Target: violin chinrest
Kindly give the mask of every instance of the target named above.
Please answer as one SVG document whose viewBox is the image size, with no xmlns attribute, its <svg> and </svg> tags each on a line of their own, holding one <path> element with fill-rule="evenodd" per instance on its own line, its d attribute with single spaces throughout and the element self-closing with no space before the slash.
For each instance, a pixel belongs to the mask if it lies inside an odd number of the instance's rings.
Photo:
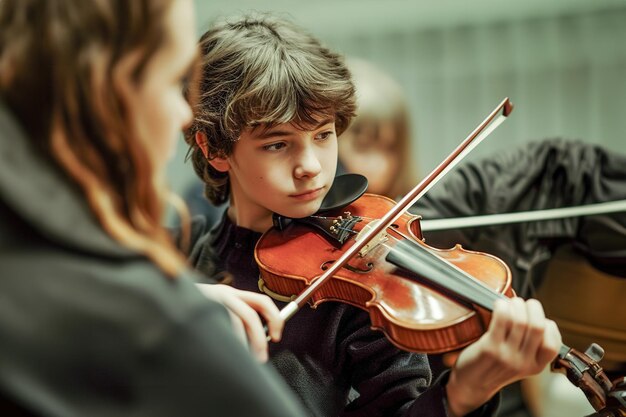
<svg viewBox="0 0 626 417">
<path fill-rule="evenodd" d="M 363 195 L 367 189 L 368 185 L 368 180 L 363 175 L 349 173 L 340 175 L 336 177 L 332 186 L 322 202 L 320 208 L 316 214 L 322 213 L 343 208 L 355 201 Z M 284 230 L 288 225 L 292 223 L 293 219 L 274 213 L 273 216 L 273 225 L 280 230 Z"/>
<path fill-rule="evenodd" d="M 324 212 L 345 207 L 356 200 L 364 194 L 368 186 L 368 181 L 366 177 L 358 174 L 349 173 L 337 176 L 332 186 L 322 203 L 318 212 Z"/>
</svg>

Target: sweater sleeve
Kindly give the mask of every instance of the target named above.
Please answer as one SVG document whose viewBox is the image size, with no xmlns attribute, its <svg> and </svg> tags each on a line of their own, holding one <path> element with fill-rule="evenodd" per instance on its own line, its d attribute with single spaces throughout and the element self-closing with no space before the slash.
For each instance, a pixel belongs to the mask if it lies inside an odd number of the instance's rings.
<svg viewBox="0 0 626 417">
<path fill-rule="evenodd" d="M 431 416 L 447 416 L 447 399 L 445 393 L 445 386 L 449 377 L 450 371 L 444 371 L 431 386 L 431 387 L 413 402 L 405 415 L 407 416 L 418 417 L 426 415 Z M 487 417 L 496 416 L 500 402 L 500 395 L 496 395 L 491 400 L 472 412 L 464 417 Z M 440 403 L 444 404 L 445 414 L 438 414 L 442 411 L 439 406 Z"/>
<path fill-rule="evenodd" d="M 412 208 L 413 212 L 421 215 L 423 219 L 454 218 L 576 206 L 622 199 L 626 196 L 624 160 L 625 156 L 608 152 L 600 147 L 580 142 L 555 138 L 531 143 L 521 147 L 492 155 L 479 161 L 465 164 L 453 172 Z M 468 249 L 482 251 L 493 254 L 504 260 L 513 271 L 513 286 L 520 296 L 529 296 L 530 280 L 529 269 L 550 257 L 554 247 L 574 239 L 583 250 L 593 237 L 593 228 L 586 226 L 601 217 L 612 224 L 601 231 L 603 243 L 607 236 L 616 236 L 619 242 L 620 226 L 626 223 L 618 213 L 601 216 L 560 218 L 538 222 L 523 222 L 484 227 L 462 228 L 454 230 L 424 231 L 426 242 L 435 247 L 448 248 L 457 243 Z M 598 268 L 610 264 L 611 262 L 598 262 Z"/>
<path fill-rule="evenodd" d="M 345 323 L 338 335 L 339 339 L 338 350 L 345 352 L 346 367 L 354 390 L 358 395 L 346 407 L 342 416 L 347 417 L 384 416 L 403 416 L 412 401 L 426 391 L 431 381 L 431 374 L 426 355 L 407 352 L 396 348 L 380 331 L 371 331 L 368 314 L 356 311 L 344 319 Z M 438 410 L 432 417 L 445 416 L 443 402 L 434 398 L 430 408 Z"/>
<path fill-rule="evenodd" d="M 344 322 L 338 335 L 339 340 L 338 347 L 339 351 L 345 352 L 345 364 L 353 389 L 352 401 L 345 407 L 342 417 L 390 416 L 409 416 L 407 412 L 412 402 L 421 397 L 428 389 L 431 379 L 430 369 L 425 355 L 403 351 L 395 347 L 380 331 L 371 331 L 368 317 L 366 313 L 354 310 L 354 314 L 349 314 L 343 318 Z M 431 417 L 446 417 L 443 399 L 434 395 L 424 399 L 423 403 L 427 404 Z"/>
<path fill-rule="evenodd" d="M 435 417 L 447 417 L 444 389 L 448 376 L 448 372 L 443 373 L 433 384 L 427 355 L 408 352 L 398 349 L 386 338 L 382 332 L 370 330 L 367 315 L 358 313 L 350 317 L 350 325 L 344 329 L 350 335 L 341 341 L 340 348 L 346 347 L 348 366 L 351 371 L 351 382 L 358 396 L 351 401 L 341 415 L 345 417 L 377 416 L 416 417 L 424 416 Z M 486 417 L 495 415 L 499 402 L 499 396 L 497 396 L 468 416 L 475 417 Z"/>
</svg>

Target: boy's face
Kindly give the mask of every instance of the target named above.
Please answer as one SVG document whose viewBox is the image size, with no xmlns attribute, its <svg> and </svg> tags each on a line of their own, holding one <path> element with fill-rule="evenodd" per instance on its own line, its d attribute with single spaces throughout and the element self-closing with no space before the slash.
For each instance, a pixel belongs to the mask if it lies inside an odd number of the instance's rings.
<svg viewBox="0 0 626 417">
<path fill-rule="evenodd" d="M 240 226 L 257 229 L 267 229 L 271 224 L 271 214 L 275 213 L 294 218 L 306 217 L 316 212 L 332 184 L 335 175 L 337 160 L 337 140 L 334 118 L 318 117 L 316 125 L 303 128 L 287 123 L 268 128 L 262 126 L 244 129 L 231 154 L 222 162 L 229 173 L 232 199 L 231 208 L 235 210 L 237 222 Z"/>
</svg>

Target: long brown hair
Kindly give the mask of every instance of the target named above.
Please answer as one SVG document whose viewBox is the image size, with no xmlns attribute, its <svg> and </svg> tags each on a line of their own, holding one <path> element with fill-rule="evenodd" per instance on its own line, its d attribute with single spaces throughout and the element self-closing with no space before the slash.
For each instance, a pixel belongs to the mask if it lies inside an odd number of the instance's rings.
<svg viewBox="0 0 626 417">
<path fill-rule="evenodd" d="M 315 124 L 315 116 L 324 115 L 334 116 L 338 136 L 345 130 L 354 114 L 355 108 L 354 88 L 351 81 L 349 72 L 340 56 L 326 48 L 312 36 L 289 21 L 266 15 L 258 15 L 229 20 L 217 24 L 203 35 L 200 42 L 201 67 L 197 74 L 199 90 L 194 110 L 195 120 L 185 134 L 196 174 L 205 182 L 205 194 L 215 205 L 227 201 L 229 194 L 228 174 L 214 169 L 195 142 L 195 132 L 204 132 L 208 139 L 209 157 L 226 156 L 232 154 L 233 146 L 244 128 L 260 125 L 267 126 L 284 123 L 294 123 L 301 126 Z"/>
<path fill-rule="evenodd" d="M 135 132 L 130 109 L 124 99 L 124 85 L 141 83 L 148 62 L 167 39 L 166 17 L 173 0 L 0 0 L 0 94 L 18 118 L 36 147 L 55 162 L 69 179 L 80 188 L 104 230 L 123 245 L 146 255 L 170 275 L 175 275 L 184 264 L 183 256 L 178 253 L 161 223 L 165 190 L 155 174 L 155 166 L 146 150 L 148 138 L 140 138 Z"/>
</svg>

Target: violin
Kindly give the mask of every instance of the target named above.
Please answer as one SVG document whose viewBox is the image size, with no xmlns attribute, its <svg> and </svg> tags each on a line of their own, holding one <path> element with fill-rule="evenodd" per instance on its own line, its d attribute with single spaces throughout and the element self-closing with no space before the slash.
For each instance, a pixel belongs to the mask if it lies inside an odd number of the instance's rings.
<svg viewBox="0 0 626 417">
<path fill-rule="evenodd" d="M 419 216 L 409 214 L 405 211 L 446 172 L 451 169 L 452 163 L 470 151 L 474 140 L 482 139 L 511 113 L 512 106 L 506 98 L 475 131 L 440 165 L 398 203 L 385 197 L 363 193 L 366 187 L 360 186 L 350 197 L 347 205 L 330 193 L 331 204 L 323 204 L 319 213 L 305 219 L 287 219 L 275 216 L 275 227 L 266 232 L 257 243 L 255 254 L 261 277 L 260 286 L 265 292 L 290 297 L 290 301 L 280 314 L 287 320 L 306 303 L 316 306 L 324 301 L 336 301 L 353 305 L 369 312 L 373 328 L 382 331 L 390 341 L 401 349 L 426 353 L 439 353 L 457 350 L 477 340 L 486 330 L 495 301 L 499 298 L 515 296 L 511 286 L 511 272 L 504 262 L 492 255 L 465 250 L 458 245 L 446 250 L 432 248 L 425 243 L 421 233 Z M 597 363 L 604 353 L 599 346 L 593 345 L 583 354 L 563 345 L 552 369 L 565 373 L 569 380 L 582 389 L 599 416 L 626 416 L 626 380 L 611 382 Z"/>
<path fill-rule="evenodd" d="M 327 301 L 347 303 L 369 312 L 373 329 L 382 331 L 393 344 L 404 350 L 429 354 L 456 351 L 474 342 L 486 331 L 493 304 L 497 298 L 514 296 L 510 270 L 502 260 L 489 254 L 466 250 L 458 245 L 450 249 L 439 249 L 428 246 L 421 235 L 419 216 L 406 213 L 390 226 L 384 235 L 380 235 L 312 295 L 308 302 L 314 307 Z M 260 288 L 273 295 L 293 296 L 306 290 L 352 245 L 358 241 L 360 234 L 395 202 L 380 195 L 365 194 L 342 210 L 335 210 L 271 229 L 262 236 L 257 245 L 255 256 L 260 269 Z M 592 344 L 584 354 L 563 345 L 552 369 L 565 374 L 569 380 L 582 389 L 592 406 L 603 413 L 597 416 L 626 416 L 626 382 L 624 378 L 611 382 L 597 362 L 605 355 L 600 345 Z"/>
<path fill-rule="evenodd" d="M 363 248 L 356 256 L 311 296 L 309 302 L 314 306 L 325 301 L 337 301 L 354 305 L 369 312 L 373 328 L 383 331 L 392 343 L 404 350 L 428 353 L 440 353 L 457 350 L 475 341 L 486 331 L 493 302 L 501 296 L 513 297 L 511 272 L 504 262 L 492 255 L 466 250 L 459 246 L 446 250 L 429 247 L 423 240 L 420 228 L 419 216 L 405 213 L 382 234 Z M 256 248 L 256 258 L 265 287 L 277 294 L 299 294 L 333 264 L 347 248 L 359 239 L 359 235 L 396 203 L 387 197 L 371 194 L 365 194 L 357 200 L 343 208 L 307 218 L 305 222 L 295 222 L 283 230 L 273 228 L 261 237 Z M 285 254 L 306 254 L 306 262 L 299 256 L 285 256 Z"/>
</svg>

